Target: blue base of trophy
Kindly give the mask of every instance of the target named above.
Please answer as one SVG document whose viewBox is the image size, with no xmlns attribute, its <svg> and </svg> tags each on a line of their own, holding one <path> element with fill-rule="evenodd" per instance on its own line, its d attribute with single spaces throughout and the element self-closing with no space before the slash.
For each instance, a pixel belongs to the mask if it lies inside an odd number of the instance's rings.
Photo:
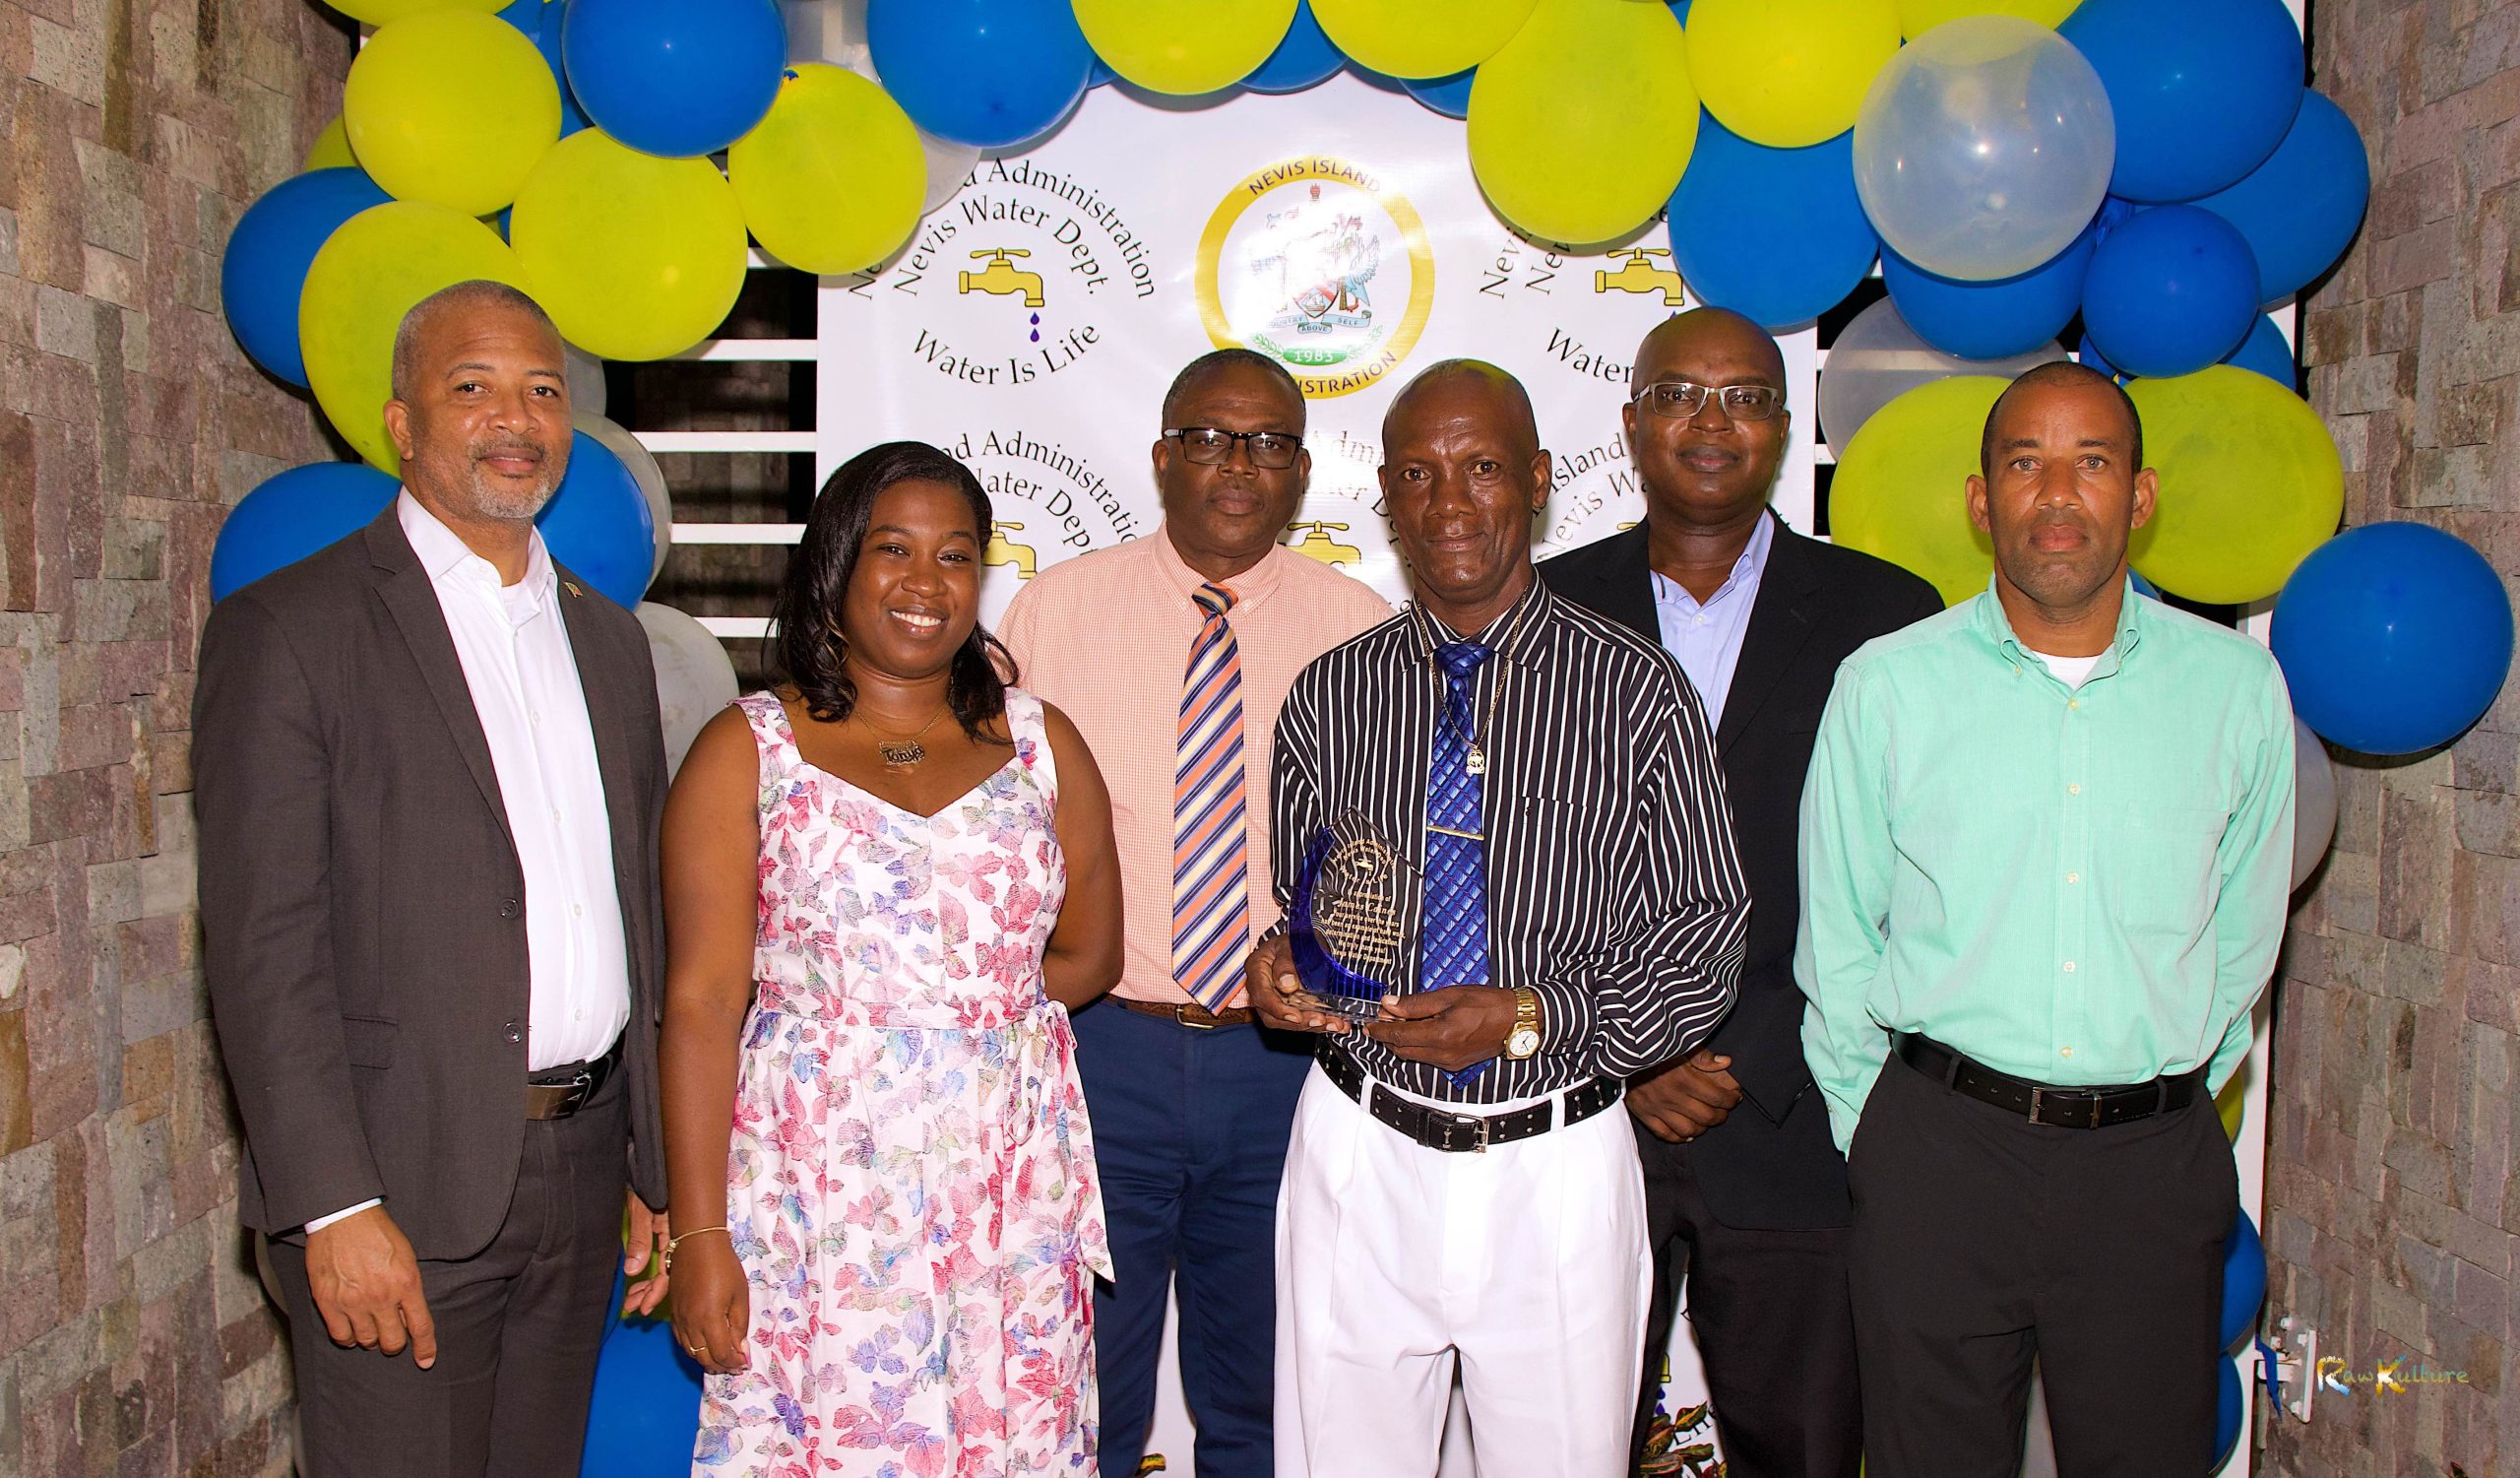
<svg viewBox="0 0 2520 1478">
<path fill-rule="evenodd" d="M 1295 972 L 1305 991 L 1324 1008 L 1361 1021 L 1378 1017 L 1382 999 L 1388 991 L 1382 984 L 1351 971 L 1329 956 L 1311 930 L 1298 928 L 1289 931 Z"/>
</svg>

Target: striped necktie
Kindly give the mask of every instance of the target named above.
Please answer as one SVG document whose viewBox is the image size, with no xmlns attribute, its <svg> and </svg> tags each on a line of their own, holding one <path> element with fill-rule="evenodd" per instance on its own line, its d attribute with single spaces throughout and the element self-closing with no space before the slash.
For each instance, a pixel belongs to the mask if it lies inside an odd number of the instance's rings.
<svg viewBox="0 0 2520 1478">
<path fill-rule="evenodd" d="M 1199 1004 L 1220 1011 L 1241 982 L 1248 932 L 1244 749 L 1238 651 L 1226 614 L 1236 599 L 1229 589 L 1209 583 L 1192 595 L 1206 617 L 1191 646 L 1179 711 L 1176 753 L 1172 968 L 1175 983 Z"/>
</svg>

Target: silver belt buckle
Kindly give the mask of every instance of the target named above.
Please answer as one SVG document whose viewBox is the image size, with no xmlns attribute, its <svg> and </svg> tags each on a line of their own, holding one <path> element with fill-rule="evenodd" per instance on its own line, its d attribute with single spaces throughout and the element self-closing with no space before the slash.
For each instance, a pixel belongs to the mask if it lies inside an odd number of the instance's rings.
<svg viewBox="0 0 2520 1478">
<path fill-rule="evenodd" d="M 1473 1132 L 1471 1147 L 1473 1152 L 1483 1154 L 1488 1146 L 1490 1121 L 1482 1117 L 1468 1115 L 1452 1115 L 1444 1135 L 1447 1149 L 1452 1146 L 1455 1128 L 1467 1128 Z"/>
</svg>

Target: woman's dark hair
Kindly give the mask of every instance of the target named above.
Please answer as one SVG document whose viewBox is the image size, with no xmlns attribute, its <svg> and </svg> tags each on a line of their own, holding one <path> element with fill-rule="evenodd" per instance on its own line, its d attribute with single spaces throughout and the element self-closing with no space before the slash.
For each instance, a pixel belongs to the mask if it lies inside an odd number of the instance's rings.
<svg viewBox="0 0 2520 1478">
<path fill-rule="evenodd" d="M 850 675 L 840 616 L 875 504 L 884 491 L 902 482 L 930 481 L 956 489 L 969 504 L 983 546 L 993 527 L 990 500 L 976 477 L 956 458 L 927 443 L 900 441 L 872 446 L 842 465 L 823 485 L 789 563 L 775 608 L 775 667 L 797 690 L 811 719 L 822 722 L 846 721 L 853 709 L 857 692 Z M 1014 674 L 1014 662 L 995 638 L 977 623 L 952 659 L 947 695 L 951 711 L 969 737 L 985 738 L 981 726 L 1004 712 L 1005 681 Z"/>
</svg>

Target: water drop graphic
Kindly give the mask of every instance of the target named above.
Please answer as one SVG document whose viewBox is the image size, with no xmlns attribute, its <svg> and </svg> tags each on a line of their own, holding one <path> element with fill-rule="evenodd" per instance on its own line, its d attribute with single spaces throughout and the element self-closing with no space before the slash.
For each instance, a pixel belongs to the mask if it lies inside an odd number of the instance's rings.
<svg viewBox="0 0 2520 1478">
<path fill-rule="evenodd" d="M 1029 335 L 1031 342 L 1038 344 L 1041 338 L 1038 327 L 1041 320 L 1039 313 L 1029 315 L 1030 321 L 1035 327 Z"/>
</svg>

